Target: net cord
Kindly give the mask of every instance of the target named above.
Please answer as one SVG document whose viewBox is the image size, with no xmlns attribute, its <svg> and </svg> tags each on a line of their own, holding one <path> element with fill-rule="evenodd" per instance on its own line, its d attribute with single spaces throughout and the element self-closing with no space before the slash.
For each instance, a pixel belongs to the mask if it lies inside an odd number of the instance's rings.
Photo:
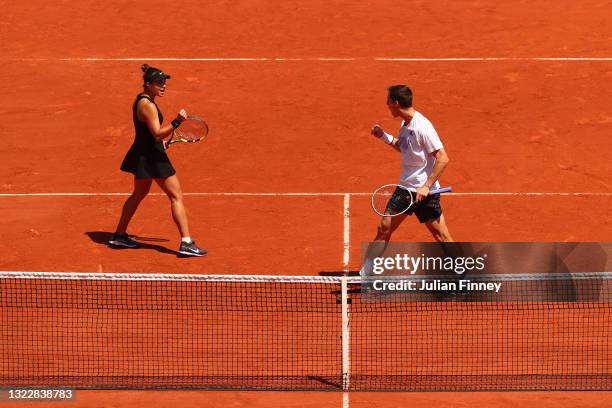
<svg viewBox="0 0 612 408">
<path fill-rule="evenodd" d="M 347 284 L 357 284 L 363 281 L 359 276 L 350 277 L 338 276 L 301 276 L 279 275 L 206 275 L 182 274 L 142 273 L 138 274 L 85 272 L 42 272 L 20 271 L 0 271 L 0 279 L 37 279 L 72 280 L 105 280 L 110 281 L 114 280 L 153 281 L 195 281 L 230 282 L 259 282 L 282 283 L 326 283 L 340 285 L 345 277 Z M 466 278 L 482 280 L 522 281 L 553 280 L 569 280 L 612 279 L 612 271 L 604 272 L 581 272 L 537 274 L 539 273 L 523 274 L 481 274 L 473 273 L 465 276 Z M 431 278 L 431 275 L 413 275 L 409 276 L 401 276 L 401 279 L 416 279 Z M 398 276 L 376 276 L 369 279 L 398 279 Z"/>
</svg>

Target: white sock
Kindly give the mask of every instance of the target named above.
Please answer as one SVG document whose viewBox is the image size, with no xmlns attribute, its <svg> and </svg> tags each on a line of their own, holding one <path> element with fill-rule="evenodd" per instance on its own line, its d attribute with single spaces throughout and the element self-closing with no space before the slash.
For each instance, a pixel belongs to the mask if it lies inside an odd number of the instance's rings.
<svg viewBox="0 0 612 408">
<path fill-rule="evenodd" d="M 362 279 L 366 279 L 367 277 L 372 275 L 373 267 L 374 267 L 372 259 L 366 258 L 359 273 Z"/>
<path fill-rule="evenodd" d="M 189 243 L 193 242 L 192 241 L 190 236 L 186 236 L 181 238 L 181 242 Z"/>
</svg>

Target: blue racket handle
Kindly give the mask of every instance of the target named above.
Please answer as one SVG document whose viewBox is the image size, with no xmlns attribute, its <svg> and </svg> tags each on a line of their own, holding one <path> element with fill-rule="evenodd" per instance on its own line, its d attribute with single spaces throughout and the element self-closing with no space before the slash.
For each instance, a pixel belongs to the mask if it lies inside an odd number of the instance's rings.
<svg viewBox="0 0 612 408">
<path fill-rule="evenodd" d="M 450 187 L 445 187 L 437 189 L 431 190 L 430 189 L 430 194 L 436 194 L 441 193 L 452 192 L 452 187 L 448 186 Z"/>
</svg>

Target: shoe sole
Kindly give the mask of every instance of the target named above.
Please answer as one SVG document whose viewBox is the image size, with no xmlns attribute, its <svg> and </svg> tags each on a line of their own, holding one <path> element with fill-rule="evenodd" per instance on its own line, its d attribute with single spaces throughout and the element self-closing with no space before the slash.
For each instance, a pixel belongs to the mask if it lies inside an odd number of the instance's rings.
<svg viewBox="0 0 612 408">
<path fill-rule="evenodd" d="M 112 240 L 107 243 L 111 244 L 109 245 L 118 246 L 129 248 L 137 248 L 140 246 L 138 245 L 129 245 L 119 241 L 112 241 Z"/>
<path fill-rule="evenodd" d="M 181 254 L 189 256 L 195 256 L 199 257 L 207 255 L 207 251 L 206 253 L 199 254 L 191 253 L 193 252 L 178 251 L 180 255 Z"/>
</svg>

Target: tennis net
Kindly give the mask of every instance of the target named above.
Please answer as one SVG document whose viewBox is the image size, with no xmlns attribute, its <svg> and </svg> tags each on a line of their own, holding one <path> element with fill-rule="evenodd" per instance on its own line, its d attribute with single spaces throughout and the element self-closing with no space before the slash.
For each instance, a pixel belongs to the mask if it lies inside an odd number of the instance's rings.
<svg viewBox="0 0 612 408">
<path fill-rule="evenodd" d="M 612 390 L 612 273 L 576 273 L 561 275 L 513 275 L 495 276 L 507 287 L 505 294 L 472 296 L 460 293 L 413 295 L 402 293 L 369 294 L 361 291 L 359 278 L 335 277 L 223 276 L 131 274 L 0 272 L 0 386 L 43 386 L 103 389 L 192 389 L 363 390 Z"/>
</svg>

